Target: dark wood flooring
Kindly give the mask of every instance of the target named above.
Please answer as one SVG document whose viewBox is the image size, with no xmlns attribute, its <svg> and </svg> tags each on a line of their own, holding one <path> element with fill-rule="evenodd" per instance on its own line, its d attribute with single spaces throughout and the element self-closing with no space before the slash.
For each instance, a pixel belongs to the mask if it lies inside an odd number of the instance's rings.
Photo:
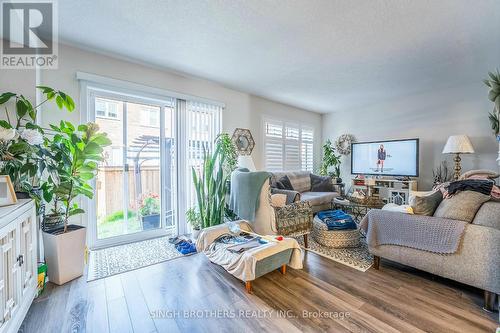
<svg viewBox="0 0 500 333">
<path fill-rule="evenodd" d="M 42 296 L 35 300 L 21 328 L 20 332 L 94 332 L 98 333 L 113 332 L 317 332 L 494 332 L 497 325 L 498 313 L 488 314 L 481 310 L 482 295 L 480 291 L 382 260 L 380 272 L 372 269 L 364 273 L 311 253 L 306 253 L 303 270 L 288 269 L 286 276 L 274 271 L 253 283 L 254 292 L 251 296 L 245 292 L 244 284 L 210 262 L 201 254 L 170 261 L 88 283 L 83 277 L 59 287 L 50 284 Z"/>
</svg>

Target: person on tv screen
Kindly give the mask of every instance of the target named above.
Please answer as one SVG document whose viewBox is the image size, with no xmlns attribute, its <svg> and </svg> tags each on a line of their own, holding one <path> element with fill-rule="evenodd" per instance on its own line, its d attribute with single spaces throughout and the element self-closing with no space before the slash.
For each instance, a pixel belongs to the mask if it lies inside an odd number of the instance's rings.
<svg viewBox="0 0 500 333">
<path fill-rule="evenodd" d="M 377 159 L 377 167 L 376 172 L 379 172 L 379 167 L 381 172 L 383 173 L 384 169 L 384 161 L 386 160 L 387 154 L 383 144 L 381 144 L 378 150 Z"/>
</svg>

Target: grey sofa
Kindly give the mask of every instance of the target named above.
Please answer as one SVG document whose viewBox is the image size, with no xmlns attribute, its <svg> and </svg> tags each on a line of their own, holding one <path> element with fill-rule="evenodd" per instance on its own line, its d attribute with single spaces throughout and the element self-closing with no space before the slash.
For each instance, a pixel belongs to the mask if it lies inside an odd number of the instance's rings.
<svg viewBox="0 0 500 333">
<path fill-rule="evenodd" d="M 493 310 L 496 295 L 500 294 L 500 202 L 488 201 L 482 205 L 472 222 L 466 226 L 459 248 L 456 253 L 444 255 L 396 245 L 387 245 L 369 246 L 369 252 L 375 256 L 375 268 L 379 269 L 380 258 L 384 258 L 466 284 L 482 289 L 485 293 L 485 309 Z M 403 219 L 404 213 L 398 213 Z"/>
<path fill-rule="evenodd" d="M 271 184 L 276 183 L 281 178 L 286 175 L 289 179 L 294 189 L 299 195 L 300 201 L 307 201 L 311 206 L 314 214 L 319 211 L 331 209 L 332 205 L 332 200 L 341 194 L 340 185 L 333 185 L 335 190 L 332 192 L 311 192 L 311 180 L 310 178 L 311 172 L 307 171 L 291 171 L 289 172 L 277 172 L 271 173 Z"/>
</svg>

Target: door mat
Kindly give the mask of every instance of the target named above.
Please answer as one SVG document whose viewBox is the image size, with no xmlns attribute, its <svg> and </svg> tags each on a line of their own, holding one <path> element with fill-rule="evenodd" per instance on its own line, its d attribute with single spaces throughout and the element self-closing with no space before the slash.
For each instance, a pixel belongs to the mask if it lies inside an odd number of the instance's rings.
<svg viewBox="0 0 500 333">
<path fill-rule="evenodd" d="M 317 254 L 360 271 L 365 272 L 373 265 L 373 256 L 369 253 L 367 245 L 364 239 L 361 239 L 359 247 L 349 248 L 330 248 L 322 245 L 316 242 L 310 234 L 308 237 L 308 248 L 304 248 L 303 237 L 296 238 L 302 248 L 306 250 Z"/>
<path fill-rule="evenodd" d="M 174 245 L 168 242 L 168 237 L 161 237 L 153 239 L 127 244 L 101 249 L 90 251 L 88 268 L 87 281 L 90 281 L 137 269 L 184 256 L 176 250 Z"/>
</svg>

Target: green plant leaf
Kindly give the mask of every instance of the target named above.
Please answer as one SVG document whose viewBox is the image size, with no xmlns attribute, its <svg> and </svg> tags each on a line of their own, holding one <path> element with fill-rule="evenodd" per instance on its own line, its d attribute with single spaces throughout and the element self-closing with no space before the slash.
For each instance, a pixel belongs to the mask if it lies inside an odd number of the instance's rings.
<svg viewBox="0 0 500 333">
<path fill-rule="evenodd" d="M 22 119 L 27 113 L 28 111 L 28 107 L 24 100 L 20 99 L 18 99 L 18 101 L 16 103 L 16 111 L 18 118 Z"/>
<path fill-rule="evenodd" d="M 7 129 L 11 129 L 13 127 L 5 120 L 0 120 L 0 126 Z"/>
<path fill-rule="evenodd" d="M 0 95 L 0 105 L 5 103 L 9 101 L 11 98 L 16 96 L 16 94 L 11 92 L 5 92 Z"/>
<path fill-rule="evenodd" d="M 59 95 L 57 95 L 55 100 L 57 105 L 60 108 L 58 109 L 62 109 L 64 104 L 64 102 L 63 98 Z"/>
</svg>

